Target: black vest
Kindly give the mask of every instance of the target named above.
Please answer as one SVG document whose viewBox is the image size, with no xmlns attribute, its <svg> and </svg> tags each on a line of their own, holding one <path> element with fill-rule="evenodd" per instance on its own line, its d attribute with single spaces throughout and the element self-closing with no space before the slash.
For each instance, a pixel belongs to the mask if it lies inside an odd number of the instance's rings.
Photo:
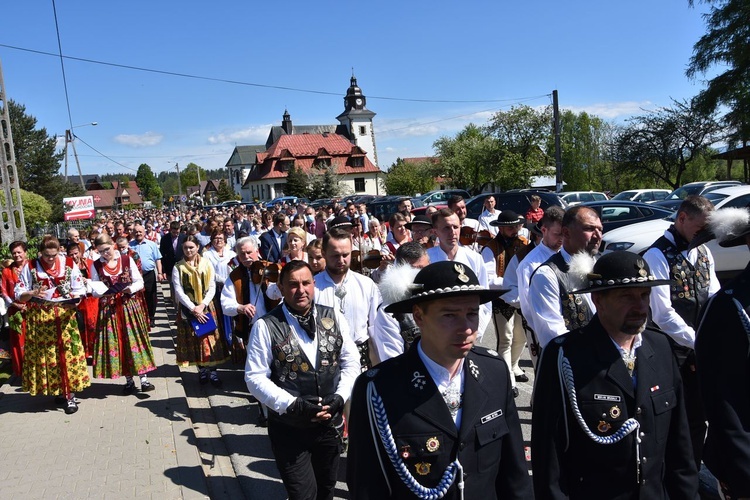
<svg viewBox="0 0 750 500">
<path fill-rule="evenodd" d="M 304 398 L 316 403 L 318 399 L 334 393 L 340 380 L 340 368 L 339 359 L 343 342 L 342 335 L 335 321 L 333 308 L 316 304 L 316 337 L 318 341 L 318 355 L 317 366 L 313 366 L 309 359 L 301 348 L 297 339 L 293 334 L 280 304 L 262 318 L 265 322 L 271 338 L 273 361 L 270 378 L 274 383 L 294 396 Z M 298 427 L 314 427 L 321 425 L 303 418 L 292 416 L 287 413 L 280 415 L 269 409 L 269 418 Z"/>
<path fill-rule="evenodd" d="M 671 279 L 673 283 L 670 288 L 671 303 L 676 313 L 691 327 L 697 327 L 699 311 L 708 299 L 710 280 L 710 262 L 704 245 L 697 246 L 698 256 L 694 267 L 688 261 L 669 239 L 663 236 L 655 242 L 653 246 L 662 252 L 667 262 Z"/>
<path fill-rule="evenodd" d="M 558 252 L 548 259 L 543 265 L 549 266 L 557 277 L 562 316 L 565 324 L 569 331 L 582 327 L 589 323 L 593 315 L 591 310 L 587 303 L 580 294 L 574 294 L 570 292 L 581 287 L 583 283 L 577 283 L 573 276 L 568 273 L 569 267 L 562 254 Z"/>
</svg>

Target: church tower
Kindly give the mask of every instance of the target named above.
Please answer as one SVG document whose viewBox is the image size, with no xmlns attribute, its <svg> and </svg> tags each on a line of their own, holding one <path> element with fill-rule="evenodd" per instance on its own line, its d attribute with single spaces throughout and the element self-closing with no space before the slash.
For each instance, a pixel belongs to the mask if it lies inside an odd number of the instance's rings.
<svg viewBox="0 0 750 500">
<path fill-rule="evenodd" d="M 356 77 L 352 76 L 350 81 L 350 85 L 344 98 L 345 107 L 345 111 L 338 116 L 337 120 L 346 127 L 349 133 L 350 140 L 356 145 L 366 152 L 367 156 L 374 165 L 378 166 L 375 136 L 372 120 L 376 113 L 366 109 L 366 98 L 357 84 Z"/>
</svg>

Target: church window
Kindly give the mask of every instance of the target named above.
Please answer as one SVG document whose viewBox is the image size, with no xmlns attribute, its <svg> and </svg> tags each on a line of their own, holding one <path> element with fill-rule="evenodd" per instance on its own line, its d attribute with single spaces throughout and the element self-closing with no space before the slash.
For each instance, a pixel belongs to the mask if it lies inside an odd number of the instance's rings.
<svg viewBox="0 0 750 500">
<path fill-rule="evenodd" d="M 367 128 L 364 126 L 359 126 L 359 134 L 364 136 L 365 135 L 367 134 Z"/>
</svg>

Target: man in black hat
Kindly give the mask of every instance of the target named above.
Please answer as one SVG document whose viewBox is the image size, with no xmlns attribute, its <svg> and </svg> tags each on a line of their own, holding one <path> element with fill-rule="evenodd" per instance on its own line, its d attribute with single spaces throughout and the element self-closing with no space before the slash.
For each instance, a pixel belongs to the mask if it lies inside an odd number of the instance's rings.
<svg viewBox="0 0 750 500">
<path fill-rule="evenodd" d="M 347 482 L 351 499 L 416 498 L 480 499 L 533 498 L 523 451 L 523 438 L 510 384 L 508 368 L 496 352 L 475 346 L 480 304 L 490 301 L 502 292 L 481 286 L 474 272 L 466 265 L 453 261 L 441 261 L 427 266 L 416 275 L 410 298 L 391 304 L 385 311 L 393 313 L 411 313 L 422 335 L 408 352 L 384 362 L 359 377 L 353 393 L 349 439 Z"/>
<path fill-rule="evenodd" d="M 672 352 L 669 339 L 661 332 L 647 328 L 651 287 L 668 284 L 669 280 L 658 280 L 651 274 L 647 263 L 638 254 L 622 251 L 608 254 L 600 258 L 588 276 L 588 287 L 575 293 L 591 293 L 597 312 L 588 324 L 554 339 L 543 350 L 534 391 L 532 423 L 533 478 L 536 498 L 603 499 L 643 499 L 697 498 L 698 476 L 692 457 L 689 430 L 684 404 L 680 372 Z"/>
<path fill-rule="evenodd" d="M 417 215 L 409 222 L 404 226 L 411 231 L 412 241 L 419 243 L 426 249 L 436 246 L 436 238 L 432 229 L 433 227 L 431 219 L 425 215 Z"/>
<path fill-rule="evenodd" d="M 518 234 L 525 220 L 512 210 L 503 210 L 490 225 L 497 228 L 497 235 L 485 246 L 481 250 L 481 254 L 488 276 L 489 287 L 497 289 L 504 288 L 503 283 L 507 265 L 516 254 L 530 242 Z M 516 314 L 516 309 L 501 297 L 492 301 L 493 317 L 498 343 L 498 351 L 508 365 L 515 374 L 514 366 L 520 370 L 518 363 L 526 341 L 521 318 Z M 511 379 L 513 393 L 517 397 L 516 379 L 515 375 Z"/>
<path fill-rule="evenodd" d="M 741 274 L 726 285 L 708 302 L 698 329 L 695 347 L 697 359 L 697 368 L 704 408 L 709 423 L 703 456 L 703 461 L 719 482 L 719 487 L 727 499 L 750 498 L 750 355 L 750 263 Z M 715 211 L 709 217 L 708 226 L 722 247 L 750 246 L 750 209 L 728 208 Z"/>
</svg>

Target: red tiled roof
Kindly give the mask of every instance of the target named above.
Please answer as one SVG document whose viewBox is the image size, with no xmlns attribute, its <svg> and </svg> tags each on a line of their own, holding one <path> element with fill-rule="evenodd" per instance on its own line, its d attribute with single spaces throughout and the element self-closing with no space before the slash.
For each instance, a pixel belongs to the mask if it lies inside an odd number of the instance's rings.
<svg viewBox="0 0 750 500">
<path fill-rule="evenodd" d="M 118 190 L 118 186 L 122 183 L 113 180 L 112 184 L 114 187 L 113 189 L 91 190 L 87 190 L 86 195 L 94 196 L 94 204 L 95 208 L 110 208 L 114 205 L 116 197 L 123 191 L 127 194 L 122 197 L 130 199 L 124 204 L 143 205 L 143 200 L 140 194 L 140 189 L 135 181 L 128 181 L 127 186 L 124 186 Z M 98 196 L 99 201 L 96 201 Z"/>
<path fill-rule="evenodd" d="M 354 145 L 346 138 L 337 134 L 299 134 L 295 135 L 284 135 L 264 153 L 257 153 L 257 164 L 250 173 L 245 183 L 265 179 L 284 178 L 288 175 L 277 163 L 294 159 L 294 167 L 307 173 L 311 171 L 314 163 L 321 158 L 325 158 L 335 170 L 337 175 L 381 172 L 365 155 L 363 159 L 364 165 L 360 167 L 351 166 L 349 158 L 353 156 L 361 158 L 364 153 L 362 149 Z"/>
</svg>

